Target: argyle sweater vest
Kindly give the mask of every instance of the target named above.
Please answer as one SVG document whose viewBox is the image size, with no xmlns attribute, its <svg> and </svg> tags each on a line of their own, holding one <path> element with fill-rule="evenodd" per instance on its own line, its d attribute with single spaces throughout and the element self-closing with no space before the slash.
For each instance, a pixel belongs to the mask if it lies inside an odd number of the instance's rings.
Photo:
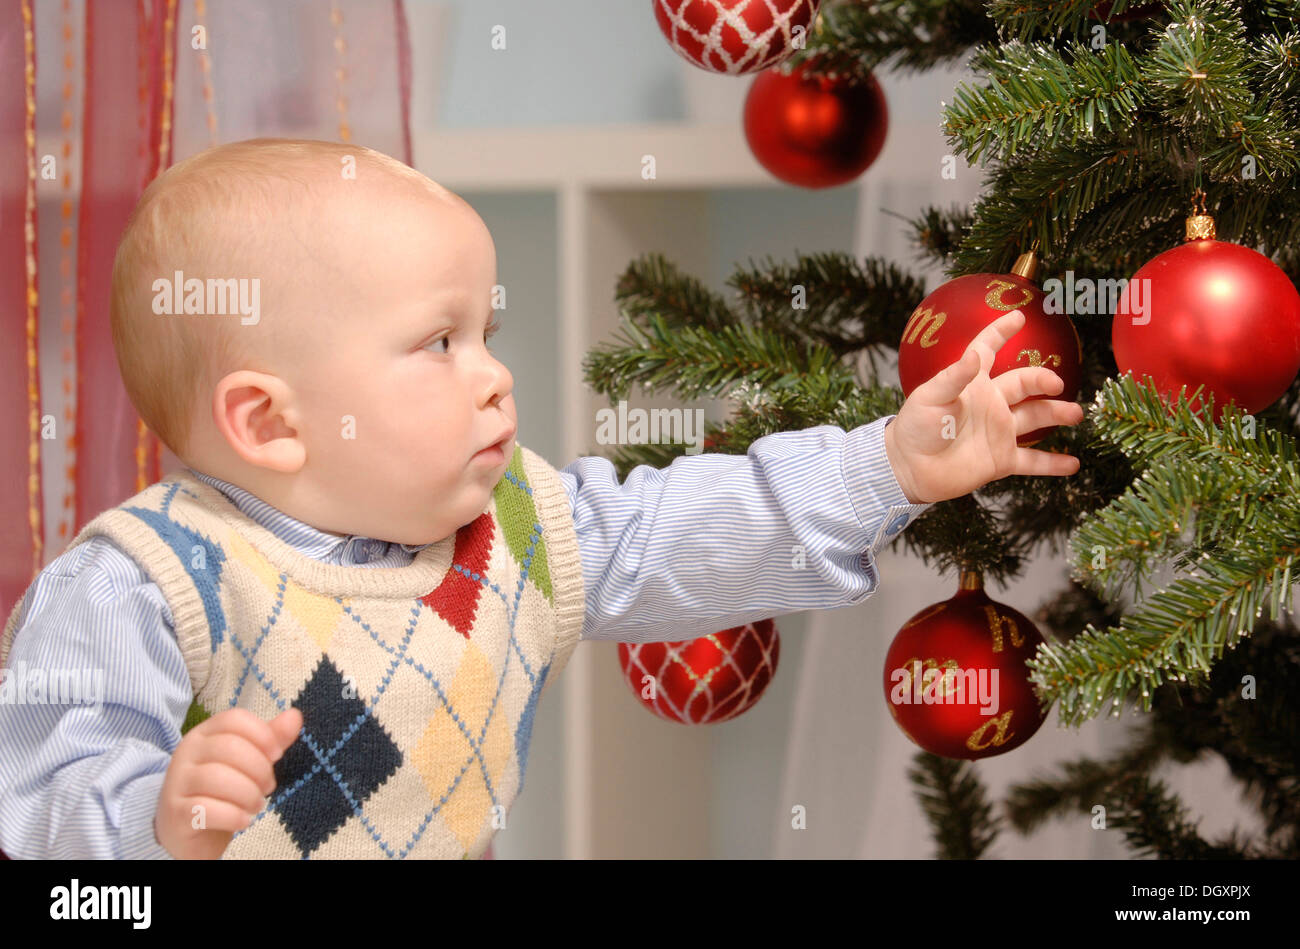
<svg viewBox="0 0 1300 949">
<path fill-rule="evenodd" d="M 556 471 L 531 450 L 518 446 L 484 513 L 452 536 L 422 549 L 406 568 L 375 568 L 326 564 L 300 554 L 238 510 L 225 495 L 181 470 L 87 523 L 72 545 L 99 534 L 109 537 L 140 565 L 166 598 L 195 695 L 182 732 L 223 710 L 241 706 L 266 721 L 293 705 L 303 713 L 302 733 L 273 766 L 277 785 L 249 826 L 235 834 L 223 858 L 477 858 L 483 854 L 522 786 L 535 711 L 546 682 L 554 680 L 578 643 L 585 611 L 581 566 L 570 506 Z M 20 610 L 14 610 L 0 646 L 3 665 Z"/>
</svg>

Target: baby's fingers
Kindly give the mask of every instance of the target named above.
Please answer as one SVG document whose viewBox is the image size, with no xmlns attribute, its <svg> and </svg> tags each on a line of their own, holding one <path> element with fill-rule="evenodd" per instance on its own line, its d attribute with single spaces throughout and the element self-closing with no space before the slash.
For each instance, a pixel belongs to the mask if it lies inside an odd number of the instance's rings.
<svg viewBox="0 0 1300 949">
<path fill-rule="evenodd" d="M 1058 400 L 1035 399 L 1023 402 L 1012 409 L 1016 435 L 1022 435 L 1040 428 L 1062 425 L 1075 425 L 1083 419 L 1083 408 L 1077 403 Z"/>
<path fill-rule="evenodd" d="M 1047 452 L 1041 450 L 1018 447 L 1016 451 L 1015 464 L 1012 474 L 1032 476 L 1067 476 L 1078 472 L 1080 464 L 1078 458 L 1069 454 Z"/>
<path fill-rule="evenodd" d="M 971 349 L 967 349 L 962 358 L 948 366 L 914 390 L 910 398 L 916 399 L 918 403 L 933 406 L 944 405 L 957 399 L 965 388 L 979 372 L 980 362 Z"/>
<path fill-rule="evenodd" d="M 1014 406 L 1032 396 L 1055 395 L 1062 393 L 1064 384 L 1060 377 L 1046 367 L 1025 367 L 1018 369 L 1014 369 L 997 376 L 992 379 L 1009 406 Z"/>
<path fill-rule="evenodd" d="M 187 813 L 194 814 L 193 806 L 200 806 L 203 820 L 201 830 L 226 832 L 232 834 L 248 827 L 257 811 L 251 812 L 231 802 L 215 798 L 202 796 L 189 799 Z"/>
<path fill-rule="evenodd" d="M 189 796 L 200 795 L 230 802 L 251 813 L 258 813 L 262 809 L 264 795 L 253 779 L 233 766 L 222 762 L 211 761 L 195 765 L 187 772 L 186 778 L 179 790 L 181 794 Z"/>
<path fill-rule="evenodd" d="M 1004 345 L 1024 327 L 1027 318 L 1021 310 L 1013 310 L 1003 315 L 987 326 L 977 335 L 968 348 L 976 350 L 981 362 L 981 368 L 985 371 L 989 371 L 998 353 Z"/>
</svg>

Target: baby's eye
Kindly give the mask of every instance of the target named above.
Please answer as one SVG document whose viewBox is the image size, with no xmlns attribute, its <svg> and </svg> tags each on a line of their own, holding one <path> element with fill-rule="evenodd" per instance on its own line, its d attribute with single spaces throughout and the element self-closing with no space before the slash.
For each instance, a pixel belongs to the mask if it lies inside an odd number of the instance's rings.
<svg viewBox="0 0 1300 949">
<path fill-rule="evenodd" d="M 485 327 L 484 338 L 485 343 L 493 335 L 501 329 L 501 321 L 495 318 Z M 442 336 L 427 343 L 426 348 L 449 342 L 449 336 Z M 442 354 L 446 354 L 446 349 L 444 349 Z"/>
</svg>

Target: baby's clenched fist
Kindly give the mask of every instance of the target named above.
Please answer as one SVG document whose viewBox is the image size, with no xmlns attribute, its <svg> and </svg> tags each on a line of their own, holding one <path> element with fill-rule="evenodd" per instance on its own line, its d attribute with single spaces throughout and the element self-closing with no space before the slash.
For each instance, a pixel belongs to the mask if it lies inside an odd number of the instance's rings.
<svg viewBox="0 0 1300 949">
<path fill-rule="evenodd" d="M 181 740 L 167 769 L 154 818 L 155 836 L 161 846 L 177 859 L 219 859 L 235 833 L 247 827 L 276 787 L 273 765 L 297 738 L 302 727 L 302 713 L 291 707 L 266 723 L 244 708 L 233 708 L 217 713 L 190 730 Z"/>
</svg>

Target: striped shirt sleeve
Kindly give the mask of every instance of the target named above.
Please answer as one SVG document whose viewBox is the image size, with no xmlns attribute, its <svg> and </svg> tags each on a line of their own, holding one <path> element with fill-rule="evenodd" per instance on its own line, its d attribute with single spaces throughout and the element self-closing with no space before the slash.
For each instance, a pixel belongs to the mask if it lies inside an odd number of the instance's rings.
<svg viewBox="0 0 1300 949">
<path fill-rule="evenodd" d="M 745 455 L 703 454 L 678 457 L 665 469 L 639 465 L 620 485 L 612 462 L 597 455 L 579 458 L 559 472 L 574 512 L 587 598 L 583 638 L 635 642 L 690 639 L 764 618 L 811 609 L 832 609 L 862 602 L 878 588 L 875 554 L 930 505 L 909 503 L 898 484 L 884 451 L 883 432 L 891 416 L 847 431 L 830 425 L 768 435 L 753 442 Z"/>
<path fill-rule="evenodd" d="M 105 537 L 95 537 L 61 555 L 43 570 L 26 593 L 23 620 L 15 635 L 7 667 L 9 701 L 0 702 L 0 849 L 13 858 L 70 859 L 167 859 L 171 857 L 157 842 L 152 825 L 159 793 L 192 696 L 188 672 L 171 628 L 171 617 L 161 592 L 123 551 Z M 56 670 L 90 685 L 77 694 L 46 692 L 44 701 L 28 691 L 38 669 L 48 682 Z"/>
</svg>

